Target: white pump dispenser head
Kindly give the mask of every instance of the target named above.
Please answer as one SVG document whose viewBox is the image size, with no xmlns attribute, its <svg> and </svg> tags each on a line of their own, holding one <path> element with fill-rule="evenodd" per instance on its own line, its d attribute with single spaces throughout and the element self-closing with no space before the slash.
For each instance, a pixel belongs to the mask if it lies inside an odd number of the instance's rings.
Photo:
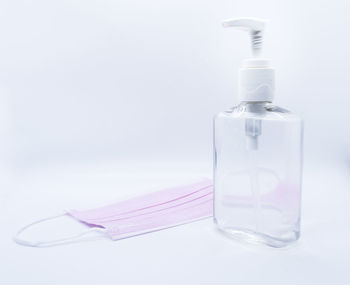
<svg viewBox="0 0 350 285">
<path fill-rule="evenodd" d="M 262 51 L 262 43 L 264 30 L 266 21 L 254 18 L 239 18 L 235 19 L 230 19 L 223 22 L 223 27 L 232 27 L 244 30 L 250 32 L 253 58 L 243 60 L 243 66 L 240 70 L 239 75 L 239 100 L 247 102 L 272 102 L 274 93 L 274 69 L 269 67 L 269 60 L 265 59 L 261 57 Z"/>
</svg>

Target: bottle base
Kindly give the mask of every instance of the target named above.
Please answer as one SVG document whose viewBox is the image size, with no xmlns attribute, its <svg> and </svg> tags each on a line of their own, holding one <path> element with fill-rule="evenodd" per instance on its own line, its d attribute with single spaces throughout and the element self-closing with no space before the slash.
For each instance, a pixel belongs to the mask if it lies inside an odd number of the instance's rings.
<svg viewBox="0 0 350 285">
<path fill-rule="evenodd" d="M 261 233 L 256 232 L 251 230 L 240 228 L 226 227 L 222 227 L 217 224 L 218 230 L 226 236 L 234 240 L 244 243 L 259 245 L 263 245 L 276 248 L 280 248 L 287 247 L 293 244 L 298 240 L 300 235 L 299 232 L 294 232 L 290 234 L 288 238 L 278 238 L 274 237 Z"/>
</svg>

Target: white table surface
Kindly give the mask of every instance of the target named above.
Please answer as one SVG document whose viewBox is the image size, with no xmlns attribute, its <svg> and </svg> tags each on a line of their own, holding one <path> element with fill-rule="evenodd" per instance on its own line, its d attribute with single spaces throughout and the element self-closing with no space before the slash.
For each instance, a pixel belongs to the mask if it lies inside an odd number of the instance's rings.
<svg viewBox="0 0 350 285">
<path fill-rule="evenodd" d="M 1 191 L 0 228 L 0 284 L 46 284 L 55 285 L 86 284 L 288 284 L 350 284 L 350 181 L 349 170 L 341 166 L 306 165 L 304 175 L 302 227 L 302 238 L 296 245 L 286 249 L 277 249 L 255 246 L 248 246 L 231 240 L 218 233 L 209 219 L 174 228 L 113 242 L 105 238 L 48 248 L 33 248 L 16 245 L 10 238 L 20 227 L 37 219 L 57 214 L 68 208 L 87 208 L 100 205 L 161 188 L 198 180 L 202 177 L 211 175 L 209 165 L 188 165 L 184 164 L 172 165 L 139 163 L 119 164 L 102 164 L 68 165 L 39 167 L 13 174 L 12 182 L 3 186 Z M 82 226 L 66 217 L 48 224 L 38 226 L 28 233 L 29 238 L 56 238 L 59 231 L 63 235 L 80 231 Z"/>
</svg>

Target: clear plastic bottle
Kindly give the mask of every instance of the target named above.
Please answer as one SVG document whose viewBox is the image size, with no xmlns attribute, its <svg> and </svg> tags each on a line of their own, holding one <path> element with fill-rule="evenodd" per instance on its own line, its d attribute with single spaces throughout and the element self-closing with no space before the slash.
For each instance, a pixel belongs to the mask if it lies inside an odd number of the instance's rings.
<svg viewBox="0 0 350 285">
<path fill-rule="evenodd" d="M 276 247 L 285 246 L 297 240 L 300 234 L 301 185 L 302 169 L 302 144 L 303 124 L 301 118 L 286 110 L 272 105 L 274 94 L 274 70 L 270 65 L 270 61 L 261 57 L 262 42 L 265 25 L 265 20 L 250 18 L 240 18 L 224 21 L 224 27 L 238 28 L 248 31 L 251 37 L 253 57 L 244 61 L 239 73 L 239 89 L 238 96 L 241 103 L 237 106 L 228 111 L 219 113 L 214 120 L 214 218 L 215 222 L 222 231 L 231 237 L 242 240 L 265 244 Z"/>
<path fill-rule="evenodd" d="M 214 145 L 215 149 L 214 170 L 215 191 L 214 214 L 214 220 L 218 227 L 227 234 L 236 239 L 265 244 L 276 247 L 281 247 L 298 240 L 300 233 L 302 143 L 302 120 L 297 116 L 284 109 L 274 106 L 267 102 L 244 102 L 228 111 L 219 113 L 214 120 Z"/>
</svg>

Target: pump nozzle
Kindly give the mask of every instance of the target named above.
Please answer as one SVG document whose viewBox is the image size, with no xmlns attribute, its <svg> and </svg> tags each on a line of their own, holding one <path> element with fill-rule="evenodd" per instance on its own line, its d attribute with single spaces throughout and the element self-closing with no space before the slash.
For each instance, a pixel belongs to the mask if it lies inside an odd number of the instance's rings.
<svg viewBox="0 0 350 285">
<path fill-rule="evenodd" d="M 270 66 L 269 60 L 261 57 L 262 51 L 262 45 L 264 29 L 267 21 L 256 18 L 237 18 L 235 19 L 230 19 L 223 21 L 223 27 L 231 27 L 248 31 L 251 37 L 251 42 L 253 57 L 243 61 L 243 65 L 240 70 L 239 81 L 239 97 L 240 101 L 249 102 L 272 102 L 274 89 L 274 71 Z"/>
<path fill-rule="evenodd" d="M 223 21 L 223 27 L 232 27 L 244 30 L 249 32 L 251 37 L 251 42 L 253 57 L 260 57 L 262 52 L 262 45 L 263 33 L 265 26 L 266 21 L 261 19 L 255 18 L 238 18 L 234 19 L 230 19 Z"/>
</svg>

